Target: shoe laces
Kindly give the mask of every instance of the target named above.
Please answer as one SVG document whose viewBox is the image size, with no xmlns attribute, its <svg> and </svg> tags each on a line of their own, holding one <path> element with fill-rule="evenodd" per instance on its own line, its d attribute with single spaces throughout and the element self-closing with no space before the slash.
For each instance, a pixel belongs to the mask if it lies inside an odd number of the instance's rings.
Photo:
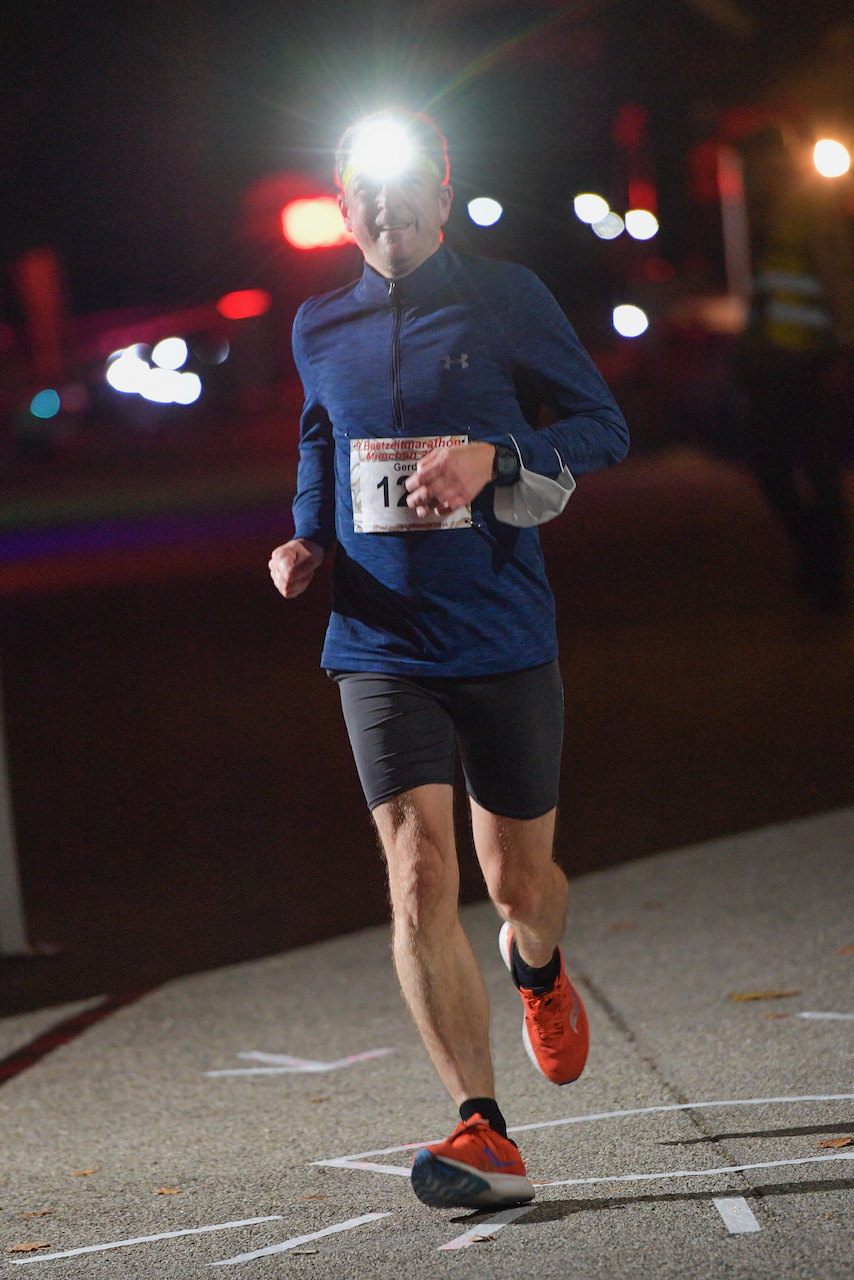
<svg viewBox="0 0 854 1280">
<path fill-rule="evenodd" d="M 566 1017 L 562 1002 L 559 998 L 559 989 L 555 988 L 543 995 L 532 997 L 537 1002 L 536 1009 L 532 1011 L 539 1038 L 545 1043 L 556 1045 L 560 1043 L 565 1032 Z"/>
</svg>

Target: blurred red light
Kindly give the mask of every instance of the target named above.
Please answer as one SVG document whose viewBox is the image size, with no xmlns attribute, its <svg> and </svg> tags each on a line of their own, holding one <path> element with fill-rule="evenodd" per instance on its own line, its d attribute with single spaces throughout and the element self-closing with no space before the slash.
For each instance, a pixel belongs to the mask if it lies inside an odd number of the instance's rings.
<svg viewBox="0 0 854 1280">
<path fill-rule="evenodd" d="M 271 295 L 264 290 L 256 289 L 250 289 L 233 292 L 225 295 L 216 304 L 218 312 L 226 318 L 235 320 L 254 317 L 262 315 L 268 311 L 272 303 Z"/>
<path fill-rule="evenodd" d="M 291 202 L 282 210 L 282 227 L 285 238 L 296 248 L 305 250 L 317 248 L 335 247 L 354 242 L 351 234 L 347 231 L 337 200 L 330 195 L 306 199 L 298 199 Z"/>
</svg>

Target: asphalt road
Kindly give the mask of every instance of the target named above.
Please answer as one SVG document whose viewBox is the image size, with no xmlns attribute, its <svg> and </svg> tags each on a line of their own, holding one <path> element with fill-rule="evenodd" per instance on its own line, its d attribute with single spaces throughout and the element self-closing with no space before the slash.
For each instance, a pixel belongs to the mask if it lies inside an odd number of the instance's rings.
<svg viewBox="0 0 854 1280">
<path fill-rule="evenodd" d="M 279 955 L 173 981 L 43 1059 L 0 1090 L 0 1217 L 6 1273 L 22 1258 L 33 1275 L 201 1277 L 212 1264 L 310 1235 L 301 1245 L 227 1267 L 247 1276 L 318 1275 L 327 1280 L 462 1275 L 492 1280 L 638 1277 L 844 1278 L 854 1274 L 854 1146 L 821 1145 L 854 1136 L 854 872 L 851 811 L 840 811 L 597 871 L 575 881 L 564 951 L 589 1007 L 592 1054 L 580 1082 L 558 1090 L 533 1072 L 520 1042 L 520 1003 L 496 950 L 497 921 L 488 903 L 464 908 L 465 924 L 484 970 L 491 1001 L 499 1096 L 539 1192 L 531 1211 L 463 1250 L 441 1248 L 493 1216 L 424 1209 L 402 1175 L 408 1152 L 363 1155 L 443 1136 L 456 1120 L 397 994 L 383 927 Z M 393 1052 L 324 1071 L 282 1071 L 248 1054 L 284 1055 L 326 1064 L 382 1048 Z M 52 1253 L 231 1223 L 241 1225 L 53 1259 Z M 752 1232 L 731 1234 L 714 1200 L 749 1206 Z M 0 1022 L 6 1049 L 35 1030 L 32 1013 Z M 316 1163 L 357 1156 L 393 1171 Z M 316 1234 L 371 1214 L 384 1215 L 332 1234 Z M 741 1002 L 731 997 L 759 992 L 788 994 Z M 8 1253 L 11 1246 L 41 1242 L 32 1253 Z M 844 1014 L 847 1018 L 804 1018 L 803 1013 Z M 642 1182 L 631 1175 L 675 1175 Z"/>
</svg>

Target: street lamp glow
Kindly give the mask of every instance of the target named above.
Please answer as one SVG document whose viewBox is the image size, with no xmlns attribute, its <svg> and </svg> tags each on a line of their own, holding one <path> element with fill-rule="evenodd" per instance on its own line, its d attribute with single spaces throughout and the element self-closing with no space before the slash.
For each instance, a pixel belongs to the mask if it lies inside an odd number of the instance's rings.
<svg viewBox="0 0 854 1280">
<path fill-rule="evenodd" d="M 187 344 L 180 337 L 169 337 L 156 344 L 152 351 L 151 358 L 154 364 L 165 370 L 179 370 L 187 360 L 188 352 Z"/>
<path fill-rule="evenodd" d="M 644 310 L 630 304 L 623 304 L 614 308 L 612 317 L 614 329 L 623 337 L 632 338 L 639 336 L 647 330 L 649 322 Z"/>
<path fill-rule="evenodd" d="M 592 224 L 592 229 L 599 238 L 606 240 L 611 240 L 617 238 L 624 230 L 624 223 L 622 218 L 612 211 L 602 221 Z"/>
<path fill-rule="evenodd" d="M 580 221 L 590 224 L 600 223 L 606 218 L 609 212 L 609 204 L 600 196 L 593 193 L 581 193 L 574 200 L 574 212 Z"/>
<path fill-rule="evenodd" d="M 637 240 L 647 240 L 655 236 L 659 228 L 658 220 L 650 211 L 642 209 L 634 209 L 628 211 L 625 216 L 625 224 L 628 235 Z"/>
<path fill-rule="evenodd" d="M 816 169 L 822 176 L 831 178 L 841 176 L 849 171 L 851 164 L 851 157 L 847 148 L 839 142 L 831 139 L 821 139 L 815 145 L 813 155 Z"/>
<path fill-rule="evenodd" d="M 499 202 L 487 197 L 477 197 L 469 202 L 467 207 L 470 218 L 477 225 L 485 227 L 493 225 L 502 217 L 503 209 Z"/>
</svg>

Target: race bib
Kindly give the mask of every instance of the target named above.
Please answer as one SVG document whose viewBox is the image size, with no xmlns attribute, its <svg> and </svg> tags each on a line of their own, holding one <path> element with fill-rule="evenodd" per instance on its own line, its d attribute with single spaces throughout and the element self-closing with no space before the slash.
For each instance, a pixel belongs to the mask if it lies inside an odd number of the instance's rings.
<svg viewBox="0 0 854 1280">
<path fill-rule="evenodd" d="M 463 446 L 469 442 L 466 435 L 412 438 L 350 439 L 350 473 L 354 526 L 355 532 L 370 533 L 398 532 L 402 530 L 429 530 L 466 528 L 471 526 L 471 506 L 462 507 L 444 516 L 419 517 L 407 504 L 409 493 L 405 486 L 406 479 L 415 472 L 419 461 L 433 449 Z"/>
</svg>

